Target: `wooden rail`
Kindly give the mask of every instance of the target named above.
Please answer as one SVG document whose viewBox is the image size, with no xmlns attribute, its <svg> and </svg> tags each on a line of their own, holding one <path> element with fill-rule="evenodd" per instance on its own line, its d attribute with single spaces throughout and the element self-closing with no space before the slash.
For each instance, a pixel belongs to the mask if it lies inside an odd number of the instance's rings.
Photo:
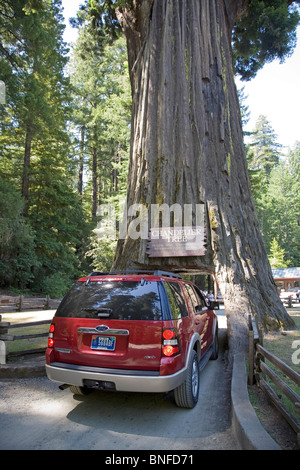
<svg viewBox="0 0 300 470">
<path fill-rule="evenodd" d="M 21 312 L 22 311 L 39 310 L 56 309 L 60 303 L 60 299 L 52 299 L 48 296 L 43 298 L 33 297 L 28 298 L 21 295 L 19 296 L 6 296 L 2 295 L 4 296 L 0 296 L 0 313 L 7 313 L 15 311 Z"/>
<path fill-rule="evenodd" d="M 32 327 L 45 324 L 50 324 L 52 320 L 45 320 L 32 322 L 18 323 L 12 324 L 8 322 L 2 322 L 2 318 L 1 313 L 4 313 L 39 310 L 48 310 L 57 309 L 61 299 L 50 299 L 49 295 L 44 298 L 37 298 L 35 297 L 27 298 L 21 295 L 19 296 L 0 296 L 0 364 L 6 364 L 8 357 L 17 356 L 35 353 L 44 352 L 46 348 L 33 348 L 25 350 L 7 353 L 6 344 L 7 341 L 14 341 L 26 339 L 34 339 L 48 336 L 48 331 L 44 333 L 40 333 L 23 335 L 18 335 L 8 334 L 8 329 Z"/>
<path fill-rule="evenodd" d="M 262 346 L 263 341 L 256 325 L 255 320 L 249 318 L 249 368 L 248 381 L 250 385 L 257 382 L 267 395 L 273 404 L 286 420 L 297 435 L 298 442 L 300 446 L 300 421 L 287 408 L 281 399 L 282 395 L 275 392 L 270 382 L 274 384 L 288 399 L 292 403 L 294 407 L 295 414 L 300 414 L 300 396 L 276 373 L 279 371 L 300 387 L 300 375 L 280 359 Z M 276 368 L 276 372 L 265 363 L 266 359 Z"/>
<path fill-rule="evenodd" d="M 8 330 L 19 328 L 24 328 L 42 325 L 51 325 L 51 319 L 39 321 L 20 323 L 11 324 L 10 322 L 1 322 L 1 316 L 0 314 L 0 364 L 6 364 L 8 357 L 21 356 L 34 353 L 42 353 L 46 351 L 46 347 L 42 348 L 35 348 L 7 353 L 6 348 L 6 341 L 15 341 L 25 339 L 33 339 L 48 336 L 48 332 L 39 333 L 22 335 L 18 335 L 8 334 Z"/>
</svg>

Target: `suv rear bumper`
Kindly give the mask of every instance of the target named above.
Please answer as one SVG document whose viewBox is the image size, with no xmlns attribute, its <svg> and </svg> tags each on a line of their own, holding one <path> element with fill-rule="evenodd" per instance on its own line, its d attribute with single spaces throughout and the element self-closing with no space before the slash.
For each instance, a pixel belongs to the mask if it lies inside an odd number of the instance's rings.
<svg viewBox="0 0 300 470">
<path fill-rule="evenodd" d="M 174 374 L 167 376 L 159 376 L 158 372 L 144 371 L 132 371 L 108 369 L 104 369 L 64 363 L 55 362 L 50 365 L 46 364 L 46 372 L 49 379 L 53 381 L 70 385 L 84 386 L 84 381 L 88 380 L 114 383 L 116 391 L 160 393 L 171 391 L 183 383 L 186 377 L 187 369 L 184 368 Z"/>
</svg>

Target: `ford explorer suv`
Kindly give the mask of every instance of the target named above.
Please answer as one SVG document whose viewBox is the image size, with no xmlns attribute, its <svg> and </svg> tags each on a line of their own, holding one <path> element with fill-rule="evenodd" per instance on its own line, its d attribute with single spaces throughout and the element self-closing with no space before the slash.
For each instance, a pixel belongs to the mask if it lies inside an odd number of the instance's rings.
<svg viewBox="0 0 300 470">
<path fill-rule="evenodd" d="M 199 387 L 199 373 L 209 359 L 216 359 L 218 355 L 218 326 L 216 314 L 206 302 L 200 290 L 192 283 L 182 279 L 180 275 L 159 271 L 153 272 L 93 273 L 78 280 L 63 299 L 53 318 L 49 333 L 48 346 L 46 353 L 46 371 L 49 379 L 61 383 L 60 388 L 70 387 L 71 393 L 85 395 L 93 389 L 132 392 L 162 393 L 174 391 L 175 404 L 180 407 L 193 408 L 198 401 Z"/>
</svg>

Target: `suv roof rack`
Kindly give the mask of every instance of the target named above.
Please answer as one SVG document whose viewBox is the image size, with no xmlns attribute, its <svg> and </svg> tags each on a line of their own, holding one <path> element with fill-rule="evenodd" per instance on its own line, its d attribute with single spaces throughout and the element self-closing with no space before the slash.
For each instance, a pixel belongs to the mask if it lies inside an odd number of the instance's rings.
<svg viewBox="0 0 300 470">
<path fill-rule="evenodd" d="M 130 274 L 143 274 L 147 275 L 151 274 L 157 276 L 174 277 L 175 278 L 182 279 L 181 275 L 165 271 L 157 270 L 153 271 L 135 270 L 123 270 L 125 271 L 105 272 L 95 271 L 87 275 L 90 277 L 104 275 L 116 275 L 125 274 L 123 275 Z"/>
<path fill-rule="evenodd" d="M 154 270 L 154 275 L 159 276 L 173 277 L 177 278 L 182 279 L 182 276 L 178 274 L 165 271 L 157 270 L 155 272 Z"/>
</svg>

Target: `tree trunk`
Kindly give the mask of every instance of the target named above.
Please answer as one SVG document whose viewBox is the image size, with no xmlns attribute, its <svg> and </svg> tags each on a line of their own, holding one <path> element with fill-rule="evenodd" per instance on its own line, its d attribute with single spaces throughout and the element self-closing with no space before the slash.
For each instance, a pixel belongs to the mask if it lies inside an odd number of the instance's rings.
<svg viewBox="0 0 300 470">
<path fill-rule="evenodd" d="M 120 164 L 120 158 L 118 150 L 117 149 L 114 153 L 113 159 L 112 164 L 113 162 L 112 177 L 112 184 L 113 192 L 115 192 L 115 194 L 118 190 L 118 177 L 119 175 L 118 170 L 116 166 L 119 162 Z"/>
<path fill-rule="evenodd" d="M 85 140 L 85 125 L 81 125 L 80 138 L 80 149 L 79 156 L 78 177 L 78 193 L 81 197 L 82 196 L 83 192 L 83 180 L 84 160 Z"/>
<path fill-rule="evenodd" d="M 22 196 L 24 199 L 24 205 L 23 214 L 25 217 L 28 215 L 29 205 L 29 178 L 31 159 L 31 149 L 33 132 L 32 131 L 32 122 L 28 122 L 26 129 L 25 143 L 24 160 L 23 171 L 22 182 Z"/>
<path fill-rule="evenodd" d="M 230 41 L 232 27 L 238 11 L 235 5 L 247 3 L 228 0 L 133 0 L 131 9 L 119 10 L 117 15 L 127 39 L 133 103 L 131 148 L 127 200 L 128 208 L 137 203 L 150 210 L 152 204 L 201 204 L 205 204 L 205 222 L 207 233 L 207 252 L 203 257 L 149 258 L 146 252 L 148 240 L 131 238 L 128 234 L 125 240 L 119 240 L 114 263 L 115 268 L 159 268 L 192 273 L 214 272 L 224 300 L 227 314 L 231 352 L 245 350 L 247 343 L 247 321 L 249 313 L 265 328 L 288 326 L 292 323 L 278 296 L 261 235 L 251 194 L 244 149 L 239 102 L 234 81 Z"/>
<path fill-rule="evenodd" d="M 97 214 L 98 200 L 98 157 L 97 146 L 95 143 L 92 150 L 92 218 L 95 219 Z"/>
</svg>

